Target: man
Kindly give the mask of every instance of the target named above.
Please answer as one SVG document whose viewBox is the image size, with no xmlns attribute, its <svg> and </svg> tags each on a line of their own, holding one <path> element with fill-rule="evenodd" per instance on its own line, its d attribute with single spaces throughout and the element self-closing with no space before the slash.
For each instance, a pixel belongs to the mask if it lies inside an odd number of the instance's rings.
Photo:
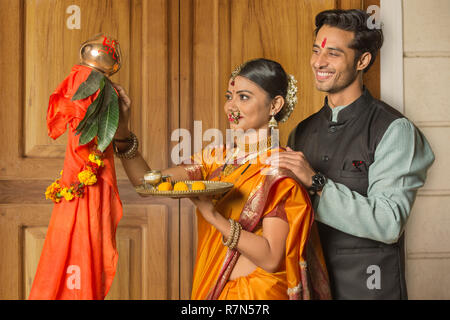
<svg viewBox="0 0 450 320">
<path fill-rule="evenodd" d="M 424 185 L 427 170 L 434 162 L 434 155 L 426 139 L 418 129 L 400 113 L 381 101 L 374 99 L 363 85 L 363 75 L 372 65 L 383 42 L 382 30 L 370 30 L 367 25 L 368 14 L 359 10 L 333 10 L 320 13 L 316 18 L 316 35 L 311 61 L 317 89 L 328 93 L 323 108 L 299 124 L 291 133 L 288 143 L 288 152 L 280 154 L 279 159 L 270 159 L 269 162 L 291 170 L 311 193 L 328 270 L 334 299 L 407 299 L 405 279 L 404 242 L 403 232 L 418 189 Z"/>
</svg>

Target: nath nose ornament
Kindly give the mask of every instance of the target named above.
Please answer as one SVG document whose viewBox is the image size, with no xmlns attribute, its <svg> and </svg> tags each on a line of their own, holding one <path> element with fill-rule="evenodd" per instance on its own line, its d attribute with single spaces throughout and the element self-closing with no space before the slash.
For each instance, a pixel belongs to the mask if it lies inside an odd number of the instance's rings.
<svg viewBox="0 0 450 320">
<path fill-rule="evenodd" d="M 231 112 L 231 114 L 229 116 L 229 121 L 233 121 L 236 124 L 240 123 L 239 122 L 240 115 L 240 111 L 237 111 L 237 113 Z"/>
</svg>

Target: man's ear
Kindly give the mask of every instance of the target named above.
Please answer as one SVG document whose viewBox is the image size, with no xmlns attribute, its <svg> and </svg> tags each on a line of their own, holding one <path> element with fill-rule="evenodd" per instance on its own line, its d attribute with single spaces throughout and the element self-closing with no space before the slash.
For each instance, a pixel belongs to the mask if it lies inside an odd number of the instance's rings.
<svg viewBox="0 0 450 320">
<path fill-rule="evenodd" d="M 282 96 L 278 95 L 272 100 L 270 114 L 276 115 L 282 108 L 283 107 L 285 103 L 285 99 Z"/>
<path fill-rule="evenodd" d="M 357 71 L 361 71 L 367 68 L 369 65 L 372 59 L 372 54 L 369 52 L 364 52 L 358 60 L 357 65 Z"/>
</svg>

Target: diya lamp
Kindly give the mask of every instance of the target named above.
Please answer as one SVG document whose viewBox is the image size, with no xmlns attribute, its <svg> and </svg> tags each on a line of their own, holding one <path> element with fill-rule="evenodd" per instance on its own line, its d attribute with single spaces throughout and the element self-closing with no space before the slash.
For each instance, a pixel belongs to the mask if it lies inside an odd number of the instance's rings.
<svg viewBox="0 0 450 320">
<path fill-rule="evenodd" d="M 162 180 L 162 175 L 161 171 L 157 170 L 149 170 L 144 176 L 144 183 L 145 185 L 149 184 L 154 187 L 159 184 Z"/>
</svg>

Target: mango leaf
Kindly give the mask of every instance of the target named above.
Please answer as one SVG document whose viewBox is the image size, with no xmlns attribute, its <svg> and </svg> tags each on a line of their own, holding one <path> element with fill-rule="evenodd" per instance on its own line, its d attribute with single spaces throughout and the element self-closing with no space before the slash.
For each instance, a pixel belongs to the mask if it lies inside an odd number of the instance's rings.
<svg viewBox="0 0 450 320">
<path fill-rule="evenodd" d="M 100 92 L 96 98 L 93 102 L 88 108 L 85 115 L 79 124 L 76 129 L 76 135 L 80 134 L 83 130 L 88 122 L 89 118 L 96 116 L 99 113 L 104 95 L 103 89 L 105 85 L 105 79 L 102 79 L 100 86 Z"/>
<path fill-rule="evenodd" d="M 95 70 L 92 70 L 87 79 L 87 80 L 82 83 L 81 84 L 75 94 L 71 99 L 72 101 L 84 99 L 94 94 L 100 87 L 101 82 L 105 77 L 103 74 Z"/>
<path fill-rule="evenodd" d="M 79 145 L 83 145 L 89 143 L 96 135 L 97 137 L 98 129 L 98 119 L 96 116 L 95 119 L 88 125 L 86 127 L 83 131 L 79 140 Z"/>
<path fill-rule="evenodd" d="M 107 94 L 104 101 L 110 100 L 110 103 L 107 105 L 106 110 L 102 111 L 99 116 L 98 142 L 98 150 L 103 151 L 108 147 L 112 140 L 114 136 L 118 126 L 119 116 L 119 110 L 118 97 L 116 93 L 113 89 L 111 84 L 110 90 L 105 88 L 105 94 Z"/>
</svg>

